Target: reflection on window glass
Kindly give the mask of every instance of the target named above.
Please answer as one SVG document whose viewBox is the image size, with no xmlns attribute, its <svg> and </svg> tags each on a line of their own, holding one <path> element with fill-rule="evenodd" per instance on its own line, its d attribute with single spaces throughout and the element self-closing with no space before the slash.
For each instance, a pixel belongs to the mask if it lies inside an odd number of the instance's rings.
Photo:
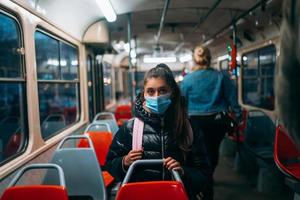
<svg viewBox="0 0 300 200">
<path fill-rule="evenodd" d="M 24 84 L 22 83 L 17 83 L 11 84 L 0 83 L 0 134 L 0 161 L 4 160 L 15 154 L 22 149 L 23 144 L 21 142 L 25 140 L 24 136 L 25 132 L 25 126 L 23 118 L 26 117 L 24 107 L 27 105 L 24 105 L 24 98 L 23 91 L 25 91 Z"/>
<path fill-rule="evenodd" d="M 112 101 L 113 100 L 112 87 L 112 66 L 109 64 L 105 62 L 103 62 L 103 76 L 104 90 L 104 94 L 105 106 L 109 105 Z"/>
<path fill-rule="evenodd" d="M 16 21 L 13 19 L 9 17 L 4 14 L 0 13 L 0 40 L 1 44 L 0 51 L 0 77 L 10 78 L 14 78 L 21 77 L 22 69 L 22 68 L 21 61 L 22 63 L 21 56 L 17 51 L 21 46 L 22 48 L 20 37 L 20 31 Z"/>
<path fill-rule="evenodd" d="M 78 78 L 77 76 L 78 74 L 78 54 L 77 49 L 71 46 L 64 43 L 60 43 L 60 52 L 61 59 L 60 63 L 62 76 L 62 79 L 67 80 L 74 80 Z"/>
<path fill-rule="evenodd" d="M 37 63 L 39 83 L 38 84 L 40 120 L 42 137 L 46 139 L 56 134 L 67 126 L 76 122 L 79 111 L 79 102 L 78 59 L 78 51 L 76 48 L 41 32 L 37 31 L 35 35 L 36 37 L 36 52 L 41 56 L 37 56 Z M 56 54 L 57 58 L 53 58 Z M 50 65 L 48 65 L 50 58 Z M 50 53 L 49 49 L 52 49 Z"/>
<path fill-rule="evenodd" d="M 274 90 L 273 86 L 276 55 L 276 49 L 274 45 L 271 45 L 257 50 L 253 52 L 247 53 L 242 56 L 243 62 L 243 103 L 251 105 L 258 107 L 267 109 L 272 110 L 274 109 Z"/>
<path fill-rule="evenodd" d="M 36 58 L 38 80 L 39 79 L 49 80 L 60 79 L 59 66 L 59 44 L 58 40 L 56 40 L 47 35 L 40 32 L 36 32 L 35 35 Z"/>
<path fill-rule="evenodd" d="M 28 139 L 27 132 L 27 120 L 26 105 L 27 107 L 25 92 L 26 91 L 22 62 L 22 55 L 18 53 L 18 49 L 22 47 L 20 29 L 17 22 L 12 17 L 0 12 L 0 160 L 1 165 L 7 160 L 11 158 L 23 150 Z M 10 82 L 1 79 L 2 78 L 10 78 Z"/>
<path fill-rule="evenodd" d="M 40 116 L 41 122 L 41 126 L 43 138 L 47 138 L 58 131 L 62 129 L 68 125 L 76 121 L 78 104 L 78 100 L 77 91 L 78 91 L 77 84 L 72 84 L 68 83 L 62 84 L 40 83 L 38 88 L 39 94 Z"/>
</svg>

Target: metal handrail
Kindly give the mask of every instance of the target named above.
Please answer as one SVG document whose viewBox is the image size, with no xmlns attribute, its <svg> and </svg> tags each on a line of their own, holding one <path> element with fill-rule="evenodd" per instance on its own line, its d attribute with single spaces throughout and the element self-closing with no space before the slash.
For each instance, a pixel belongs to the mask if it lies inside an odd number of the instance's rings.
<svg viewBox="0 0 300 200">
<path fill-rule="evenodd" d="M 129 182 L 131 176 L 135 167 L 142 165 L 151 165 L 155 164 L 155 165 L 159 164 L 163 164 L 164 162 L 164 160 L 162 159 L 146 159 L 144 160 L 138 160 L 132 163 L 129 168 L 123 181 L 122 184 L 123 185 Z M 175 180 L 176 181 L 182 183 L 182 181 L 179 174 L 176 170 L 172 169 L 174 170 L 171 171 L 173 176 Z"/>
<path fill-rule="evenodd" d="M 72 136 L 65 137 L 59 144 L 56 150 L 57 150 L 61 149 L 63 145 L 67 140 L 74 139 L 86 139 L 88 141 L 89 145 L 90 148 L 93 149 L 94 149 L 93 143 L 92 142 L 90 138 L 88 137 L 90 136 L 84 135 L 70 135 Z"/>
<path fill-rule="evenodd" d="M 46 163 L 43 163 L 39 164 L 32 164 L 25 167 L 21 169 L 13 179 L 9 185 L 8 187 L 10 187 L 14 186 L 25 172 L 29 170 L 36 169 L 47 169 L 52 168 L 57 170 L 59 176 L 60 186 L 66 186 L 65 181 L 64 173 L 62 168 L 59 165 L 55 164 Z"/>
</svg>

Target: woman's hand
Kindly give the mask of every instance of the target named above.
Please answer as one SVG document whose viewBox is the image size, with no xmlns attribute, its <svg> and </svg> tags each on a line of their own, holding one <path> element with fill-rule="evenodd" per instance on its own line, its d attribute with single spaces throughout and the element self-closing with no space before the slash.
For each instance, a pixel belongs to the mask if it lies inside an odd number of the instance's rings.
<svg viewBox="0 0 300 200">
<path fill-rule="evenodd" d="M 180 163 L 171 157 L 167 157 L 169 158 L 164 159 L 164 165 L 169 171 L 170 169 L 170 171 L 174 169 L 174 170 L 178 171 L 182 176 L 184 172 L 182 167 L 181 167 Z"/>
<path fill-rule="evenodd" d="M 125 156 L 123 160 L 123 164 L 126 168 L 130 166 L 133 162 L 142 158 L 142 155 L 144 150 L 142 149 L 138 150 L 132 150 Z"/>
</svg>

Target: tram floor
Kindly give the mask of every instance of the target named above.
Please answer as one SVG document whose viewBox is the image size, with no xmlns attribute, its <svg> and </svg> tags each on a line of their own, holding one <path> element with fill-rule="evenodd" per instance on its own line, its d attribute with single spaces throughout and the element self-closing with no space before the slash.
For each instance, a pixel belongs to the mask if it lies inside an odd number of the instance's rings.
<svg viewBox="0 0 300 200">
<path fill-rule="evenodd" d="M 219 163 L 216 169 L 214 176 L 215 183 L 214 190 L 215 196 L 215 200 L 274 200 L 292 200 L 293 196 L 292 192 L 286 188 L 281 191 L 276 191 L 269 193 L 263 193 L 258 191 L 252 181 L 243 174 L 233 171 L 233 158 L 229 157 L 224 157 L 220 157 Z"/>
</svg>

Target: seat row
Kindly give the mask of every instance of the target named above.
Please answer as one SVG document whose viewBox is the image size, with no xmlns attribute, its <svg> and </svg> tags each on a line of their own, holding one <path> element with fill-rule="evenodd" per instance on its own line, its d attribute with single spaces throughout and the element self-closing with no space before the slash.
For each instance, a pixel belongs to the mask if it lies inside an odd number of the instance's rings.
<svg viewBox="0 0 300 200">
<path fill-rule="evenodd" d="M 236 129 L 236 134 L 229 134 L 228 138 L 236 142 L 238 148 L 237 157 L 235 165 L 239 162 L 247 162 L 247 167 L 249 167 L 250 160 L 249 155 L 252 155 L 256 160 L 259 167 L 258 188 L 259 191 L 263 191 L 264 185 L 273 186 L 271 185 L 276 183 L 270 183 L 269 179 L 267 183 L 263 183 L 264 177 L 266 177 L 262 171 L 275 173 L 279 170 L 284 177 L 286 186 L 287 184 L 295 193 L 295 199 L 300 199 L 300 151 L 289 136 L 284 126 L 279 123 L 275 124 L 270 118 L 261 111 L 255 110 L 248 111 L 244 110 L 243 113 L 243 122 Z M 240 166 L 235 166 L 235 168 L 241 168 L 245 167 L 245 163 Z"/>
<path fill-rule="evenodd" d="M 43 199 L 47 200 L 54 199 L 63 200 L 72 199 L 84 199 L 103 200 L 108 199 L 107 189 L 117 185 L 114 181 L 114 178 L 106 171 L 104 166 L 107 153 L 111 142 L 113 138 L 113 134 L 110 130 L 110 125 L 105 121 L 107 130 L 89 129 L 95 125 L 99 125 L 101 120 L 108 120 L 107 116 L 112 114 L 105 113 L 96 116 L 92 124 L 88 127 L 83 135 L 74 135 L 66 137 L 59 143 L 49 164 L 35 164 L 27 166 L 20 171 L 10 185 L 4 192 L 1 200 L 10 200 L 17 199 L 28 200 Z M 128 182 L 135 166 L 142 164 L 155 163 L 160 163 L 164 161 L 150 160 L 152 161 L 139 161 L 131 166 L 126 177 L 118 190 L 116 199 L 120 200 L 127 199 L 168 199 L 183 200 L 187 199 L 185 191 L 180 179 L 179 175 L 174 172 L 175 181 L 162 181 L 138 183 L 130 183 Z M 38 168 L 48 169 L 43 176 L 42 185 L 35 185 L 17 186 L 16 184 L 25 171 Z M 108 115 L 103 119 L 104 114 Z M 50 170 L 47 168 L 55 169 L 57 170 Z"/>
</svg>

